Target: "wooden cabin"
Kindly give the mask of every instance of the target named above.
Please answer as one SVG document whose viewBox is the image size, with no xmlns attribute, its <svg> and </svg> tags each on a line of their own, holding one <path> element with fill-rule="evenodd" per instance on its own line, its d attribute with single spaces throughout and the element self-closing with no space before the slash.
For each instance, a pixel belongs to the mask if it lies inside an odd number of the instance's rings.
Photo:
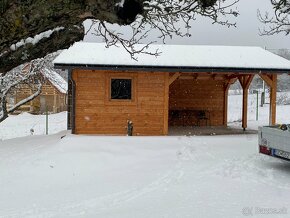
<svg viewBox="0 0 290 218">
<path fill-rule="evenodd" d="M 162 53 L 157 57 L 140 53 L 137 61 L 132 59 L 128 53 L 121 47 L 114 47 L 107 48 L 101 43 L 85 43 L 75 43 L 72 47 L 60 54 L 53 63 L 56 68 L 67 69 L 69 73 L 69 99 L 68 128 L 77 134 L 96 134 L 125 135 L 129 133 L 129 129 L 133 126 L 133 135 L 167 135 L 170 126 L 227 126 L 228 91 L 231 84 L 238 80 L 243 88 L 243 115 L 242 128 L 247 129 L 247 112 L 248 90 L 254 75 L 258 74 L 268 85 L 271 91 L 270 116 L 269 122 L 273 125 L 276 121 L 276 100 L 277 74 L 290 72 L 290 62 L 261 48 L 255 47 L 171 45 L 153 45 L 149 48 L 153 53 L 156 49 Z"/>
<path fill-rule="evenodd" d="M 17 110 L 18 112 L 23 111 L 27 111 L 31 113 L 38 114 L 43 114 L 47 111 L 52 113 L 56 113 L 67 110 L 66 98 L 67 90 L 67 81 L 63 78 L 56 72 L 48 69 L 44 69 L 41 73 L 45 80 L 45 82 L 42 87 L 41 94 L 33 100 L 23 105 Z M 17 104 L 16 103 L 26 98 L 32 94 L 33 90 L 26 84 L 23 84 L 18 87 L 13 94 L 13 103 Z"/>
</svg>

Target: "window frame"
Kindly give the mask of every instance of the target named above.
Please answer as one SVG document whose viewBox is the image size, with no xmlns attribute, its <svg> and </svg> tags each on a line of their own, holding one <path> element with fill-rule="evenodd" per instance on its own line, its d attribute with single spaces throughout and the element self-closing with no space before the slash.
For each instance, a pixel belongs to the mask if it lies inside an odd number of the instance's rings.
<svg viewBox="0 0 290 218">
<path fill-rule="evenodd" d="M 129 100 L 131 101 L 133 97 L 132 95 L 133 91 L 133 80 L 128 78 L 127 79 L 123 78 L 111 78 L 110 81 L 110 99 L 113 100 L 119 100 L 124 101 Z M 121 80 L 125 81 L 126 79 L 126 81 L 130 81 L 130 98 L 112 98 L 112 86 L 113 80 L 118 80 L 123 81 Z M 128 97 L 127 95 L 126 97 Z"/>
<path fill-rule="evenodd" d="M 119 73 L 115 72 L 117 73 L 111 73 L 107 75 L 106 90 L 105 98 L 106 98 L 105 102 L 106 104 L 115 105 L 132 105 L 137 104 L 137 97 L 136 99 L 137 93 L 136 87 L 137 81 L 137 76 L 132 73 Z M 112 79 L 130 79 L 131 81 L 131 99 L 112 99 L 111 96 L 111 83 Z"/>
</svg>

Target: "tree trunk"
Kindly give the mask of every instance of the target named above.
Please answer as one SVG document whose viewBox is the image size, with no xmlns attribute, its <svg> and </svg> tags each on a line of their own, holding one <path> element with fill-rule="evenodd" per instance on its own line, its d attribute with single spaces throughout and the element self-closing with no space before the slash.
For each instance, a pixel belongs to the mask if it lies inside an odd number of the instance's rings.
<svg viewBox="0 0 290 218">
<path fill-rule="evenodd" d="M 24 1 L 14 0 L 2 0 L 0 4 L 0 73 L 4 73 L 19 65 L 34 59 L 45 56 L 47 54 L 62 49 L 68 48 L 73 42 L 82 40 L 84 34 L 84 30 L 82 24 L 85 19 L 92 18 L 109 22 L 123 24 L 128 23 L 128 19 L 119 15 L 119 10 L 115 5 L 121 0 L 56 0 L 52 1 L 42 0 L 28 0 Z M 11 50 L 11 46 L 29 37 L 33 37 L 46 31 L 54 29 L 58 27 L 65 28 L 55 32 L 48 38 L 43 38 L 37 44 L 29 43 L 15 50 Z M 141 5 L 142 0 L 129 0 L 136 2 Z"/>
<path fill-rule="evenodd" d="M 73 42 L 81 40 L 84 34 L 84 30 L 82 24 L 85 19 L 92 19 L 125 25 L 132 23 L 140 13 L 144 18 L 148 18 L 150 10 L 156 10 L 153 14 L 153 23 L 160 22 L 159 17 L 163 17 L 161 20 L 167 19 L 168 13 L 173 6 L 177 8 L 178 13 L 183 13 L 181 17 L 174 14 L 171 15 L 181 19 L 187 19 L 186 13 L 192 14 L 195 9 L 197 14 L 210 17 L 215 21 L 218 11 L 223 11 L 224 9 L 217 10 L 212 6 L 220 7 L 215 2 L 224 0 L 185 0 L 185 3 L 172 1 L 154 0 L 145 2 L 145 0 L 50 0 L 2 0 L 0 3 L 0 74 L 4 74 L 15 67 L 58 50 L 68 48 Z M 180 4 L 185 4 L 189 6 L 179 10 Z M 203 11 L 207 7 L 211 8 L 211 13 Z M 198 9 L 193 7 L 194 3 L 202 7 Z M 167 4 L 172 4 L 172 7 L 168 7 L 164 9 Z M 43 34 L 52 31 L 52 35 Z M 151 9 L 148 6 L 148 2 L 151 2 Z"/>
</svg>

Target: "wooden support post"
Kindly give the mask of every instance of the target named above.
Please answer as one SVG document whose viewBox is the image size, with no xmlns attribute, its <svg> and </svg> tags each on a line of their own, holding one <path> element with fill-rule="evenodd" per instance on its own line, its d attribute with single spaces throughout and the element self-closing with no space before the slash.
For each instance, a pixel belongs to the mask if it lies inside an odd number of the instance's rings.
<svg viewBox="0 0 290 218">
<path fill-rule="evenodd" d="M 238 77 L 240 83 L 243 89 L 243 100 L 242 117 L 242 128 L 245 130 L 247 127 L 247 115 L 248 109 L 247 111 L 248 103 L 248 90 L 251 83 L 254 77 L 254 75 L 242 75 Z"/>
<path fill-rule="evenodd" d="M 168 131 L 169 115 L 169 86 L 170 86 L 169 82 L 170 78 L 169 77 L 169 73 L 165 73 L 165 79 L 164 96 L 164 121 L 163 119 L 164 124 L 163 129 L 163 133 L 164 135 L 168 135 Z"/>
<path fill-rule="evenodd" d="M 242 128 L 245 130 L 247 127 L 247 114 L 248 98 L 248 89 L 243 88 L 243 101 L 242 116 Z"/>
<path fill-rule="evenodd" d="M 260 74 L 260 76 L 267 84 L 270 88 L 270 100 L 269 121 L 269 125 L 275 125 L 276 123 L 276 108 L 277 84 L 277 74 L 271 74 L 273 75 L 265 74 Z"/>
<path fill-rule="evenodd" d="M 269 120 L 269 124 L 271 125 L 275 125 L 276 123 L 276 102 L 277 96 L 276 98 L 277 94 L 277 75 L 272 75 L 272 87 L 270 89 L 270 103 Z"/>
<path fill-rule="evenodd" d="M 227 126 L 228 116 L 228 93 L 230 86 L 230 85 L 234 84 L 237 80 L 237 78 L 231 77 L 229 78 L 228 78 L 226 83 L 224 85 L 224 102 L 223 119 L 223 125 L 226 126 Z"/>
<path fill-rule="evenodd" d="M 169 78 L 169 86 L 182 74 L 178 72 L 176 73 L 172 76 Z"/>
<path fill-rule="evenodd" d="M 227 118 L 228 112 L 228 92 L 230 85 L 230 83 L 226 83 L 224 86 L 224 103 L 223 118 L 223 125 L 226 126 L 227 126 L 227 120 L 228 116 Z"/>
</svg>

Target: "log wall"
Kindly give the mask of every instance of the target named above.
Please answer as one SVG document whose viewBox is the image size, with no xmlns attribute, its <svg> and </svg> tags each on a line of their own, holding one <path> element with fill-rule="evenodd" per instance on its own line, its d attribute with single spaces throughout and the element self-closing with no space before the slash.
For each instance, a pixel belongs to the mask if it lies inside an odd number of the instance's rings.
<svg viewBox="0 0 290 218">
<path fill-rule="evenodd" d="M 144 72 L 123 72 L 101 71 L 79 70 L 74 70 L 72 75 L 76 85 L 75 110 L 75 133 L 80 134 L 98 134 L 127 135 L 127 121 L 130 120 L 133 122 L 133 135 L 167 135 L 168 131 L 168 73 Z M 132 100 L 110 100 L 110 82 L 111 78 L 132 78 Z"/>
<path fill-rule="evenodd" d="M 225 91 L 224 88 L 225 80 L 216 80 L 212 77 L 199 78 L 191 79 L 183 79 L 180 77 L 172 83 L 170 87 L 169 114 L 169 121 L 170 125 L 185 126 L 194 126 L 198 125 L 203 126 L 207 125 L 216 126 L 220 126 L 224 125 L 224 120 L 225 100 L 224 95 Z M 201 120 L 198 123 L 198 115 L 199 111 L 206 111 L 206 115 L 209 119 L 207 124 L 205 120 Z"/>
<path fill-rule="evenodd" d="M 51 83 L 47 82 L 43 85 L 41 92 L 41 94 L 33 100 L 21 106 L 17 111 L 28 111 L 32 113 L 38 114 L 39 113 L 45 113 L 46 111 L 46 105 L 49 112 L 57 113 L 58 112 L 64 111 L 67 109 L 66 100 L 66 94 L 60 93 Z M 17 89 L 13 95 L 14 95 L 14 104 L 15 104 L 24 99 L 30 96 L 32 92 L 29 86 L 24 84 Z"/>
</svg>

